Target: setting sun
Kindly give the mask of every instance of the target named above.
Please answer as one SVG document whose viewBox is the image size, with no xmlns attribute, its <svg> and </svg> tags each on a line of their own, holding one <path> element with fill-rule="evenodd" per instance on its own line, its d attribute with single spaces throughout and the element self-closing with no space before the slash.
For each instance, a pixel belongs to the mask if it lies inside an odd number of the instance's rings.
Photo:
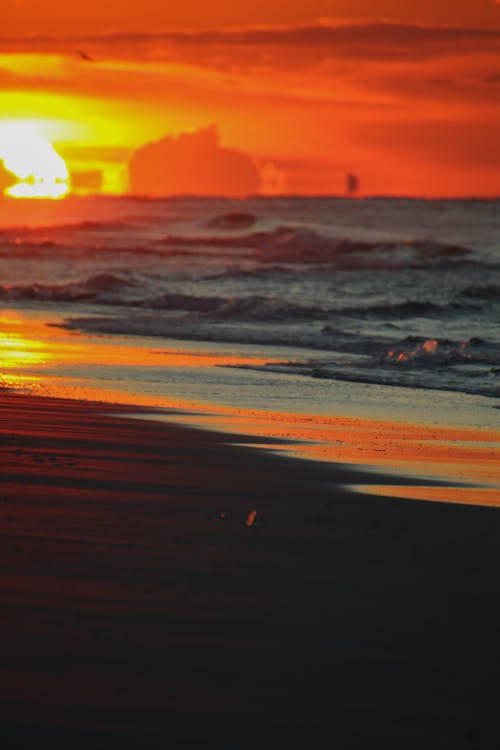
<svg viewBox="0 0 500 750">
<path fill-rule="evenodd" d="M 23 123 L 0 124 L 0 160 L 5 168 L 18 181 L 4 189 L 5 195 L 16 198 L 60 198 L 67 194 L 69 189 L 68 180 L 68 172 L 65 161 L 56 151 L 48 139 L 38 133 L 28 125 Z"/>
</svg>

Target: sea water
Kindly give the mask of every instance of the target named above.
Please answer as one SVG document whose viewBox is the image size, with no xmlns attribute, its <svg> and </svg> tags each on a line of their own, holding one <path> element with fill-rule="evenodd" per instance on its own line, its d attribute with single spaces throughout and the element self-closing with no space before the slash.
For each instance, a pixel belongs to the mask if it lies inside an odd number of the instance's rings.
<svg viewBox="0 0 500 750">
<path fill-rule="evenodd" d="M 218 343 L 266 346 L 273 363 L 259 367 L 289 375 L 477 394 L 498 399 L 500 392 L 500 201 L 437 201 L 382 199 L 353 200 L 328 198 L 257 198 L 244 201 L 185 198 L 146 200 L 123 198 L 74 200 L 69 205 L 56 204 L 32 226 L 10 225 L 9 206 L 3 206 L 0 235 L 0 299 L 5 306 L 24 304 L 63 314 L 68 328 L 109 334 L 129 334 Z M 293 359 L 275 363 L 274 349 L 294 347 Z"/>
<path fill-rule="evenodd" d="M 148 352 L 174 346 L 216 359 L 198 368 L 175 367 L 175 363 L 123 361 L 111 368 L 81 363 L 54 374 L 86 380 L 103 389 L 112 382 L 124 392 L 172 397 L 194 404 L 201 402 L 318 415 L 370 415 L 379 418 L 442 423 L 491 429 L 499 424 L 500 372 L 500 200 L 453 200 L 310 198 L 252 198 L 241 200 L 183 197 L 158 200 L 124 198 L 71 198 L 60 201 L 0 201 L 0 300 L 3 310 L 26 310 L 80 336 L 97 336 L 124 343 L 131 337 Z M 28 372 L 20 361 L 18 372 Z"/>
</svg>

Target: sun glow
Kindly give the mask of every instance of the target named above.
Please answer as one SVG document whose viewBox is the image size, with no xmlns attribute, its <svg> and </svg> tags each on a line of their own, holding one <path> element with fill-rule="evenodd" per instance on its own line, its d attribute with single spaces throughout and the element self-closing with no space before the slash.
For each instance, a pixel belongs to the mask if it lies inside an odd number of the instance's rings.
<svg viewBox="0 0 500 750">
<path fill-rule="evenodd" d="M 16 198 L 61 198 L 69 192 L 68 176 L 68 170 L 65 162 L 56 151 L 48 139 L 34 131 L 30 126 L 22 123 L 0 124 L 0 159 L 3 163 L 4 168 L 18 180 L 15 184 L 10 186 L 4 191 L 6 195 Z"/>
<path fill-rule="evenodd" d="M 0 336 L 0 362 L 2 369 L 6 369 L 32 365 L 38 365 L 46 362 L 49 357 L 47 353 L 43 350 L 42 344 L 37 340 L 29 339 L 19 335 L 9 333 Z"/>
</svg>

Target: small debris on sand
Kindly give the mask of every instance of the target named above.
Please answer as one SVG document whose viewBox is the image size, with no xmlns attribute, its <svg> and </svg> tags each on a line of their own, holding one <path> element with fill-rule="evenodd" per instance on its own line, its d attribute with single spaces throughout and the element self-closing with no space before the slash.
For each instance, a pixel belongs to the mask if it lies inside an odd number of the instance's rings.
<svg viewBox="0 0 500 750">
<path fill-rule="evenodd" d="M 253 508 L 249 513 L 246 520 L 246 525 L 247 527 L 251 527 L 254 523 L 257 515 L 257 511 Z"/>
</svg>

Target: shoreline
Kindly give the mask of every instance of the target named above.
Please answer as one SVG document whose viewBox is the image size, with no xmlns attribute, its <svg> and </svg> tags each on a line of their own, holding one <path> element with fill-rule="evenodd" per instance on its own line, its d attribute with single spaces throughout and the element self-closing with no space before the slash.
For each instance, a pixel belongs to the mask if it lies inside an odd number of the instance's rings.
<svg viewBox="0 0 500 750">
<path fill-rule="evenodd" d="M 348 465 L 359 477 L 360 471 L 373 476 L 370 492 L 412 497 L 418 485 L 420 499 L 500 506 L 500 470 L 497 459 L 500 437 L 497 414 L 492 399 L 445 393 L 381 387 L 261 373 L 248 374 L 244 369 L 224 367 L 229 363 L 242 363 L 270 358 L 256 347 L 241 347 L 235 350 L 194 342 L 161 341 L 138 337 L 102 337 L 71 333 L 53 325 L 56 313 L 21 310 L 2 313 L 4 347 L 0 358 L 3 369 L 0 380 L 5 386 L 43 396 L 125 404 L 123 412 L 135 407 L 137 414 L 221 433 L 239 435 L 239 441 L 251 441 L 268 449 L 308 461 Z M 368 492 L 369 476 L 361 481 Z"/>
<path fill-rule="evenodd" d="M 228 442 L 242 438 L 173 424 L 113 415 L 137 412 L 140 408 L 32 396 L 0 391 L 1 466 L 0 505 L 2 537 L 0 577 L 3 612 L 0 635 L 7 647 L 0 679 L 0 727 L 17 744 L 43 740 L 80 747 L 119 747 L 170 741 L 177 747 L 262 748 L 319 746 L 325 733 L 343 748 L 363 748 L 375 740 L 404 748 L 493 747 L 498 740 L 495 677 L 500 660 L 498 591 L 500 513 L 494 508 L 384 498 L 351 492 L 341 486 L 359 475 L 353 467 L 300 461 Z M 253 526 L 245 525 L 251 509 L 258 512 Z"/>
</svg>

